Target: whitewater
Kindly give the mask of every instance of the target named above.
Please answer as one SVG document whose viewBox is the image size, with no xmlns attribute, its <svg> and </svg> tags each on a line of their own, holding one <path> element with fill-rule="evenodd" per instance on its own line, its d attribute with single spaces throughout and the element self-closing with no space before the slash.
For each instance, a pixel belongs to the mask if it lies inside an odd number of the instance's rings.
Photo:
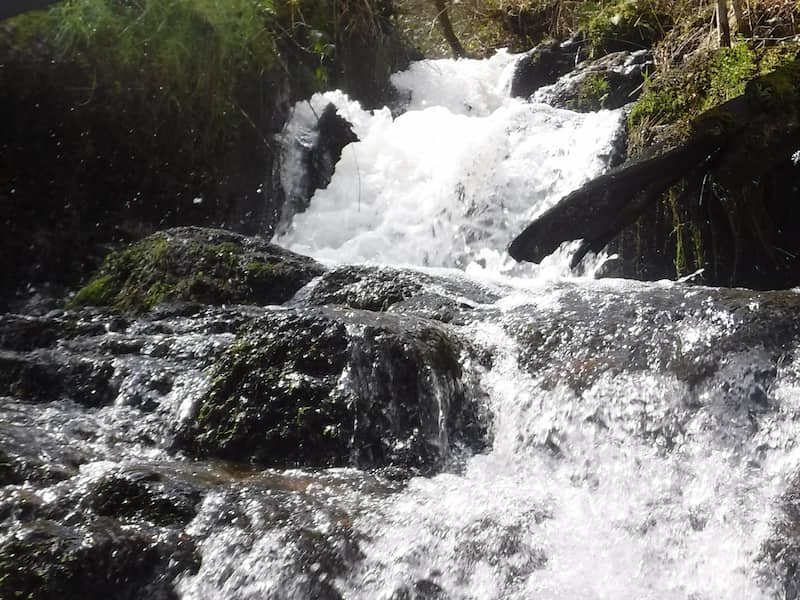
<svg viewBox="0 0 800 600">
<path fill-rule="evenodd" d="M 489 60 L 422 60 L 391 79 L 402 101 L 398 107 L 367 111 L 339 90 L 298 103 L 284 137 L 283 187 L 291 190 L 302 169 L 293 157 L 313 140 L 316 116 L 331 102 L 351 125 L 360 140 L 345 147 L 329 186 L 314 193 L 309 209 L 285 219 L 277 243 L 330 264 L 393 265 L 478 282 L 500 293 L 501 300 L 475 308 L 479 316 L 465 326 L 468 336 L 494 356 L 490 367 L 475 365 L 494 421 L 490 451 L 462 458 L 438 476 L 412 478 L 401 492 L 383 495 L 351 491 L 336 498 L 353 508 L 363 556 L 355 569 L 335 581 L 343 597 L 355 599 L 447 598 L 466 599 L 758 600 L 783 597 L 779 578 L 762 556 L 777 516 L 779 499 L 799 461 L 792 425 L 800 416 L 800 366 L 791 357 L 781 363 L 765 391 L 773 408 L 760 413 L 749 402 L 760 383 L 757 367 L 767 360 L 754 347 L 723 358 L 718 372 L 696 387 L 666 368 L 654 355 L 644 369 L 610 369 L 576 387 L 559 380 L 559 365 L 549 364 L 541 375 L 526 368 L 517 342 L 507 333 L 511 322 L 521 322 L 527 308 L 561 319 L 577 297 L 587 316 L 556 352 L 563 365 L 594 360 L 582 346 L 609 306 L 625 305 L 630 314 L 600 348 L 600 355 L 614 356 L 615 344 L 660 343 L 660 330 L 683 351 L 700 356 L 737 331 L 738 315 L 713 301 L 708 290 L 667 282 L 650 284 L 590 278 L 606 256 L 590 256 L 578 276 L 567 269 L 570 247 L 564 247 L 539 265 L 518 265 L 505 254 L 505 246 L 533 218 L 617 160 L 624 111 L 580 114 L 508 96 L 516 56 L 502 51 Z M 689 318 L 652 322 L 662 297 L 675 305 L 707 306 Z M 201 582 L 206 571 L 184 585 L 187 596 L 215 597 Z M 229 568 L 260 572 L 266 580 L 274 570 L 257 568 L 252 560 Z M 206 551 L 221 557 L 232 549 L 224 544 Z"/>
</svg>

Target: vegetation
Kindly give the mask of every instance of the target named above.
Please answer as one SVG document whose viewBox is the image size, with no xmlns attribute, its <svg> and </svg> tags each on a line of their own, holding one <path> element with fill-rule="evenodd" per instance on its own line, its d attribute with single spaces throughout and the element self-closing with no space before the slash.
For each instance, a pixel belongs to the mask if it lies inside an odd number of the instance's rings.
<svg viewBox="0 0 800 600">
<path fill-rule="evenodd" d="M 106 306 L 122 312 L 140 312 L 148 310 L 164 302 L 184 301 L 211 304 L 238 303 L 263 304 L 281 303 L 287 300 L 301 287 L 323 270 L 315 262 L 261 242 L 226 232 L 196 228 L 179 228 L 152 235 L 126 248 L 110 253 L 97 273 L 70 301 L 71 306 Z"/>
<path fill-rule="evenodd" d="M 23 282 L 49 281 L 72 284 L 97 265 L 105 244 L 134 241 L 156 229 L 184 224 L 224 226 L 248 233 L 269 231 L 277 219 L 270 166 L 276 153 L 275 136 L 281 129 L 292 102 L 329 86 L 345 87 L 368 104 L 378 102 L 388 87 L 388 75 L 407 60 L 389 26 L 389 3 L 382 0 L 343 0 L 333 3 L 321 0 L 230 0 L 66 0 L 43 12 L 26 13 L 0 24 L 0 110 L 7 116 L 2 143 L 0 204 L 11 225 L 0 250 L 0 285 L 8 294 Z M 75 252 L 63 253 L 66 244 Z"/>
</svg>

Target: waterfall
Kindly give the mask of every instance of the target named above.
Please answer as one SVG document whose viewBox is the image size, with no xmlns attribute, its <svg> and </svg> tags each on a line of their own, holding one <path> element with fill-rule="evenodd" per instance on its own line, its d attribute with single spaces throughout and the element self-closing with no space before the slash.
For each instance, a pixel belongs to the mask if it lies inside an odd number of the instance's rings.
<svg viewBox="0 0 800 600">
<path fill-rule="evenodd" d="M 467 336 L 492 352 L 492 367 L 478 369 L 495 420 L 492 450 L 470 458 L 459 469 L 430 478 L 413 478 L 401 493 L 372 497 L 353 524 L 364 554 L 357 567 L 336 580 L 343 598 L 561 599 L 674 600 L 768 599 L 780 597 L 780 579 L 759 561 L 776 515 L 776 505 L 798 459 L 790 424 L 800 416 L 796 361 L 782 364 L 766 390 L 754 372 L 773 369 L 764 349 L 739 347 L 719 360 L 716 371 L 697 385 L 672 365 L 686 354 L 702 358 L 739 331 L 733 312 L 708 308 L 702 292 L 687 294 L 676 284 L 653 285 L 569 279 L 564 248 L 538 266 L 516 266 L 503 251 L 506 243 L 533 217 L 610 165 L 622 118 L 621 111 L 579 114 L 507 96 L 515 57 L 501 51 L 490 60 L 422 61 L 391 79 L 403 99 L 401 110 L 366 111 L 339 91 L 320 94 L 296 107 L 291 132 L 313 130 L 313 115 L 332 102 L 361 140 L 346 147 L 329 186 L 316 192 L 307 211 L 296 215 L 277 241 L 285 247 L 329 262 L 403 265 L 446 274 L 454 267 L 481 281 L 501 283 L 504 297 L 467 327 Z M 532 306 L 557 323 L 576 304 L 565 297 L 577 298 L 581 318 L 550 335 L 558 340 L 556 352 L 527 347 L 527 358 L 547 364 L 538 374 L 524 367 L 523 350 L 509 332 L 526 325 L 522 316 Z M 606 304 L 623 304 L 633 317 L 597 342 L 594 330 Z M 636 368 L 597 368 L 596 364 L 644 341 L 652 353 Z M 675 316 L 687 302 L 698 307 L 690 319 Z M 769 395 L 769 409 L 749 402 L 759 392 Z M 667 319 L 661 331 L 645 314 Z M 578 386 L 569 384 L 570 373 L 581 379 Z M 293 177 L 291 168 L 284 170 L 285 184 Z M 585 348 L 598 343 L 595 355 Z"/>
<path fill-rule="evenodd" d="M 185 283 L 202 294 L 221 263 L 224 285 L 262 294 L 160 304 L 145 313 L 125 316 L 95 307 L 0 317 L 0 596 L 175 598 L 193 600 L 794 600 L 800 587 L 800 444 L 800 290 L 768 292 L 711 288 L 667 281 L 649 283 L 589 277 L 607 256 L 589 256 L 583 274 L 570 273 L 566 246 L 537 266 L 511 262 L 504 248 L 529 220 L 616 161 L 623 112 L 579 114 L 508 96 L 515 56 L 503 51 L 488 60 L 422 61 L 393 76 L 398 105 L 370 112 L 338 90 L 298 103 L 284 133 L 279 178 L 289 201 L 276 241 L 284 248 L 316 257 L 322 265 L 256 238 L 201 228 L 176 228 L 150 239 L 147 253 L 190 270 Z M 345 146 L 328 186 L 308 198 L 307 151 L 317 143 L 316 122 L 332 103 L 360 140 Z"/>
<path fill-rule="evenodd" d="M 388 108 L 368 113 L 341 92 L 318 94 L 307 103 L 298 103 L 287 133 L 291 141 L 310 134 L 314 116 L 332 101 L 341 116 L 351 122 L 360 141 L 346 146 L 329 186 L 316 192 L 307 211 L 294 216 L 290 227 L 277 241 L 289 249 L 331 261 L 487 270 L 491 273 L 566 273 L 563 253 L 538 269 L 518 267 L 503 252 L 510 239 L 533 217 L 608 166 L 621 125 L 621 111 L 604 111 L 585 115 L 508 97 L 515 56 L 502 51 L 489 60 L 437 60 L 417 62 L 407 71 L 393 75 L 392 82 L 405 99 L 400 116 L 394 117 Z M 290 187 L 300 168 L 284 166 L 282 177 L 284 187 Z"/>
</svg>

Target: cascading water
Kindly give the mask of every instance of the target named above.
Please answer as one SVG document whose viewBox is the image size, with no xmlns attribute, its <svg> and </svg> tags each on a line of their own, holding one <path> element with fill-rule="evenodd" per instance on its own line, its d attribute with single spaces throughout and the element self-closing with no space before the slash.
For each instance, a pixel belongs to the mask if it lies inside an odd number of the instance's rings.
<svg viewBox="0 0 800 600">
<path fill-rule="evenodd" d="M 797 425 L 800 420 L 800 298 L 797 291 L 767 293 L 572 277 L 565 252 L 557 252 L 538 266 L 514 264 L 503 249 L 531 218 L 613 163 L 622 114 L 608 111 L 584 115 L 507 97 L 515 57 L 503 52 L 486 61 L 424 61 L 393 77 L 404 112 L 367 111 L 337 91 L 298 104 L 287 130 L 280 177 L 286 195 L 303 195 L 302 153 L 314 143 L 316 119 L 331 101 L 361 140 L 345 147 L 328 188 L 316 192 L 305 212 L 285 216 L 277 242 L 329 264 L 328 269 L 280 250 L 278 263 L 241 260 L 250 282 L 290 284 L 293 270 L 303 271 L 310 283 L 282 306 L 166 305 L 134 318 L 88 309 L 43 315 L 0 315 L 0 448 L 0 596 L 221 599 L 410 600 L 795 600 L 800 584 L 800 528 Z M 234 264 L 236 245 L 248 247 L 256 259 L 268 244 L 261 240 L 193 229 L 169 233 L 188 248 L 211 236 L 213 253 Z M 589 272 L 606 257 L 589 259 Z"/>
<path fill-rule="evenodd" d="M 426 61 L 413 64 L 409 71 L 393 75 L 392 82 L 402 95 L 408 96 L 406 111 L 394 119 L 388 108 L 370 114 L 339 92 L 315 95 L 308 105 L 299 103 L 289 133 L 294 137 L 312 130 L 315 116 L 331 101 L 339 108 L 339 114 L 352 123 L 360 141 L 346 147 L 329 186 L 315 194 L 311 209 L 294 217 L 289 229 L 276 241 L 292 250 L 339 262 L 365 262 L 473 269 L 478 264 L 494 272 L 523 271 L 502 253 L 509 241 L 529 220 L 606 167 L 613 158 L 622 113 L 607 111 L 584 115 L 508 97 L 516 57 L 502 51 L 490 60 Z M 289 189 L 303 167 L 296 163 L 285 166 L 281 183 Z M 544 268 L 556 273 L 563 271 L 563 258 L 548 259 Z"/>
<path fill-rule="evenodd" d="M 278 241 L 288 248 L 330 261 L 461 268 L 477 279 L 507 285 L 502 301 L 482 307 L 466 334 L 493 354 L 493 365 L 481 376 L 495 418 L 492 451 L 468 459 L 460 471 L 411 480 L 403 492 L 367 501 L 353 525 L 364 553 L 356 568 L 338 577 L 336 587 L 345 598 L 693 599 L 762 599 L 780 597 L 780 581 L 758 560 L 776 513 L 777 499 L 799 457 L 790 429 L 800 414 L 796 362 L 786 362 L 763 383 L 757 373 L 773 369 L 762 348 L 738 348 L 718 360 L 716 372 L 697 384 L 673 365 L 685 353 L 700 361 L 739 328 L 734 312 L 709 306 L 676 318 L 687 297 L 702 306 L 704 291 L 687 291 L 677 286 L 565 280 L 565 255 L 556 253 L 541 267 L 514 266 L 502 251 L 510 239 L 534 216 L 608 166 L 620 125 L 620 112 L 579 114 L 507 97 L 514 56 L 501 52 L 489 61 L 424 61 L 393 77 L 393 83 L 406 99 L 405 112 L 394 118 L 388 109 L 368 113 L 338 91 L 318 96 L 297 107 L 293 128 L 312 130 L 313 114 L 332 101 L 361 140 L 346 147 L 329 187 L 316 193 L 307 212 L 296 215 Z M 518 342 L 508 333 L 521 325 L 519 307 L 535 307 L 555 322 L 567 315 L 564 296 L 578 296 L 583 317 L 539 340 L 559 347 L 551 355 L 529 347 L 527 356 L 550 363 L 538 373 L 526 370 Z M 597 355 L 585 351 L 606 303 L 630 315 L 599 343 Z M 607 354 L 622 353 L 649 337 L 651 355 L 635 368 L 597 368 Z M 654 295 L 667 297 L 672 307 L 659 311 Z M 283 172 L 285 186 L 295 175 L 290 167 Z"/>
</svg>

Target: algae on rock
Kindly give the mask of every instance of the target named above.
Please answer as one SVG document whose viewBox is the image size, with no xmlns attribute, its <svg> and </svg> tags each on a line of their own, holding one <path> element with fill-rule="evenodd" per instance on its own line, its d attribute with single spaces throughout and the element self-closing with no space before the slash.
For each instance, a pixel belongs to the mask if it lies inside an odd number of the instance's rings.
<svg viewBox="0 0 800 600">
<path fill-rule="evenodd" d="M 220 230 L 185 227 L 157 233 L 121 250 L 110 253 L 95 276 L 69 301 L 72 306 L 92 305 L 110 307 L 122 312 L 138 312 L 151 309 L 160 303 L 177 301 L 210 304 L 280 304 L 290 299 L 297 290 L 323 272 L 323 268 L 312 259 L 289 252 L 262 240 Z"/>
<path fill-rule="evenodd" d="M 227 352 L 216 368 L 211 387 L 198 407 L 196 416 L 184 433 L 184 445 L 193 453 L 274 466 L 303 466 L 310 467 L 355 466 L 363 468 L 392 466 L 426 472 L 441 466 L 458 446 L 480 451 L 486 443 L 487 421 L 480 394 L 475 394 L 459 363 L 463 344 L 442 324 L 415 317 L 332 307 L 270 312 L 253 324 Z"/>
</svg>

